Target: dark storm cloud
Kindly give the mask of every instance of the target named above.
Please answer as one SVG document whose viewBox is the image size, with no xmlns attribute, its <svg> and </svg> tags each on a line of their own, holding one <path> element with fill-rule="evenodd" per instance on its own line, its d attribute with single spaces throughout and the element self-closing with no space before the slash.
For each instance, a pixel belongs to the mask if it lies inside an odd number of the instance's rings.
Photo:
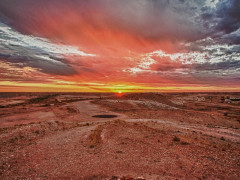
<svg viewBox="0 0 240 180">
<path fill-rule="evenodd" d="M 12 63 L 16 63 L 20 62 L 32 67 L 41 69 L 42 72 L 60 75 L 70 75 L 78 73 L 71 67 L 73 65 L 86 72 L 104 72 L 109 69 L 109 76 L 114 77 L 114 71 L 118 72 L 129 67 L 133 67 L 150 72 L 157 71 L 160 75 L 162 71 L 167 77 L 171 72 L 176 80 L 181 79 L 184 73 L 192 74 L 196 77 L 206 81 L 208 76 L 213 78 L 222 78 L 236 80 L 239 74 L 240 50 L 240 5 L 239 0 L 157 0 L 90 0 L 86 1 L 74 0 L 0 0 L 0 21 L 9 24 L 7 28 L 12 27 L 22 34 L 29 35 L 25 38 L 32 38 L 30 44 L 28 40 L 21 40 L 23 36 L 19 37 L 14 35 L 8 28 L 7 33 L 0 32 L 0 58 Z M 155 48 L 154 43 L 163 44 L 161 49 L 151 49 L 151 52 L 161 50 L 165 53 L 164 58 L 157 59 L 152 57 L 157 62 L 148 69 L 135 64 L 131 65 L 134 62 L 127 61 L 124 67 L 117 64 L 117 60 L 111 60 L 110 56 L 114 57 L 115 53 L 105 55 L 106 57 L 98 57 L 102 60 L 94 65 L 93 61 L 86 60 L 86 66 L 81 66 L 81 61 L 73 58 L 71 63 L 64 58 L 63 54 L 58 51 L 48 49 L 48 45 L 43 47 L 41 43 L 46 40 L 36 39 L 36 35 L 54 40 L 72 43 L 73 38 L 79 47 L 86 45 L 85 49 L 92 48 L 100 48 L 99 52 L 108 48 L 109 44 L 104 44 L 105 36 L 112 35 L 109 39 L 114 47 L 113 53 L 116 48 L 122 49 L 121 45 L 115 47 L 114 43 L 126 38 L 126 44 L 123 43 L 124 48 L 130 38 L 133 42 L 133 46 L 142 46 L 146 41 Z M 173 46 L 177 45 L 181 42 L 181 48 L 177 49 L 170 47 L 169 52 L 165 52 L 164 46 L 168 46 L 168 42 L 172 42 Z M 139 57 L 145 53 L 150 53 L 150 51 L 144 52 L 139 51 Z M 123 64 L 123 58 L 118 58 L 121 65 Z M 173 56 L 181 56 L 177 59 Z M 129 75 L 123 77 L 129 79 Z M 120 39 L 116 37 L 120 34 Z M 6 40 L 10 39 L 11 43 Z M 183 74 L 178 74 L 177 71 Z"/>
<path fill-rule="evenodd" d="M 216 8 L 202 7 L 202 12 L 201 17 L 203 21 L 202 22 L 205 28 L 208 29 L 208 36 L 212 37 L 213 38 L 220 43 L 222 43 L 239 44 L 240 34 L 240 4 L 239 0 L 221 0 L 216 4 Z"/>
<path fill-rule="evenodd" d="M 233 32 L 240 28 L 240 4 L 239 0 L 225 0 L 219 4 L 216 14 L 217 12 L 217 17 L 220 18 L 220 21 L 217 26 L 217 30 L 222 31 L 228 34 Z"/>
<path fill-rule="evenodd" d="M 216 72 L 216 71 L 220 73 L 224 71 L 236 71 L 240 72 L 240 61 L 238 60 L 229 60 L 218 62 L 212 63 L 208 62 L 202 63 L 184 64 L 180 63 L 182 62 L 177 62 L 169 60 L 165 60 L 158 63 L 153 66 L 153 70 L 165 72 L 163 71 L 169 71 L 180 70 L 178 69 L 185 71 L 202 73 L 204 72 L 208 72 L 212 73 Z"/>
<path fill-rule="evenodd" d="M 203 30 L 199 19 L 195 18 L 199 16 L 199 7 L 204 6 L 204 1 L 192 1 L 170 0 L 121 0 L 113 1 L 109 0 L 81 1 L 73 0 L 69 1 L 63 0 L 53 0 L 49 1 L 45 0 L 38 1 L 16 0 L 2 0 L 0 3 L 0 12 L 2 12 L 2 19 L 6 19 L 11 25 L 26 33 L 34 33 L 32 29 L 42 28 L 39 23 L 39 16 L 44 16 L 49 15 L 52 20 L 56 18 L 61 18 L 67 9 L 71 9 L 72 13 L 78 14 L 80 18 L 85 19 L 88 23 L 97 28 L 101 28 L 105 26 L 111 29 L 113 28 L 128 32 L 129 33 L 138 35 L 147 39 L 154 40 L 164 39 L 165 38 L 175 40 L 195 40 L 203 37 L 205 33 Z M 67 20 L 71 24 L 71 20 Z"/>
<path fill-rule="evenodd" d="M 50 43 L 46 39 L 23 35 L 12 29 L 6 25 L 0 22 L 0 59 L 4 60 L 4 61 L 17 64 L 21 63 L 31 67 L 36 68 L 42 71 L 42 72 L 54 75 L 71 75 L 76 74 L 76 72 L 62 55 L 61 53 L 70 53 L 81 54 L 82 52 L 73 49 L 74 52 L 70 52 L 72 47 L 57 45 Z"/>
<path fill-rule="evenodd" d="M 197 80 L 203 83 L 207 81 L 214 84 L 220 83 L 225 84 L 240 84 L 236 81 L 240 76 L 240 45 L 231 45 L 214 43 L 212 38 L 208 38 L 197 42 L 190 43 L 191 50 L 190 52 L 182 53 L 171 54 L 167 54 L 163 52 L 156 52 L 151 55 L 151 59 L 155 61 L 151 66 L 151 71 L 157 71 L 159 75 L 166 77 L 171 76 L 177 79 L 180 77 L 184 79 L 184 75 L 189 75 L 193 77 Z"/>
<path fill-rule="evenodd" d="M 229 44 L 236 44 L 240 45 L 240 27 L 239 29 L 229 34 L 226 34 L 221 37 L 221 41 Z"/>
<path fill-rule="evenodd" d="M 145 38 L 155 40 L 165 38 L 170 38 L 173 40 L 178 40 L 192 41 L 200 39 L 203 39 L 208 36 L 221 38 L 224 34 L 229 34 L 240 28 L 240 5 L 239 0 L 221 0 L 217 3 L 213 3 L 217 0 L 208 1 L 202 0 L 195 1 L 173 0 L 117 0 L 113 1 L 109 0 L 90 0 L 86 1 L 70 0 L 41 0 L 37 1 L 21 0 L 1 0 L 0 5 L 0 18 L 25 33 L 33 33 L 34 29 L 40 28 L 39 16 L 44 16 L 49 15 L 54 21 L 54 18 L 61 18 L 65 12 L 66 9 L 71 9 L 72 12 L 76 13 L 98 29 L 103 25 L 109 28 L 117 28 L 135 34 L 139 35 Z M 232 43 L 239 43 L 239 36 L 230 36 L 229 38 Z M 209 3 L 215 4 L 211 7 Z M 91 14 L 92 12 L 96 12 L 96 14 Z M 69 21 L 70 25 L 72 23 L 70 19 Z M 227 40 L 226 35 L 224 40 Z"/>
<path fill-rule="evenodd" d="M 229 60 L 227 61 L 215 63 L 206 63 L 194 65 L 194 69 L 197 71 L 213 71 L 217 70 L 221 71 L 230 70 L 240 69 L 240 61 L 238 60 Z"/>
</svg>

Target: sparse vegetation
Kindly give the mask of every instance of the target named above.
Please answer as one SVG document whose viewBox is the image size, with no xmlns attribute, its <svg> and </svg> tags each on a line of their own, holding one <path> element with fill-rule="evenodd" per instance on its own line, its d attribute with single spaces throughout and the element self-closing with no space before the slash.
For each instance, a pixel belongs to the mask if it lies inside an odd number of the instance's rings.
<svg viewBox="0 0 240 180">
<path fill-rule="evenodd" d="M 16 106 L 0 109 L 2 127 L 0 127 L 0 179 L 24 179 L 59 178 L 66 177 L 73 178 L 92 177 L 93 172 L 104 172 L 109 180 L 113 175 L 108 173 L 116 172 L 122 179 L 129 172 L 130 177 L 134 179 L 140 179 L 141 175 L 147 172 L 149 179 L 157 177 L 179 177 L 180 172 L 183 179 L 193 179 L 197 177 L 202 178 L 202 174 L 206 172 L 206 164 L 215 171 L 207 171 L 206 178 L 216 178 L 234 179 L 239 173 L 238 159 L 239 155 L 238 130 L 240 126 L 237 120 L 232 115 L 234 111 L 236 116 L 239 106 L 219 102 L 214 108 L 213 104 L 220 100 L 213 95 L 205 95 L 204 102 L 199 94 L 181 94 L 169 94 L 153 95 L 156 99 L 152 98 L 150 94 L 144 94 L 141 100 L 141 94 L 133 94 L 126 96 L 122 96 L 120 100 L 110 96 L 99 99 L 94 104 L 81 94 L 81 101 L 77 102 L 75 97 L 74 102 L 68 97 L 68 104 L 59 94 L 60 104 L 49 94 L 37 94 L 46 97 L 35 101 L 37 104 L 25 103 L 26 110 Z M 166 109 L 158 107 L 148 106 L 139 102 L 149 100 L 175 107 L 179 109 Z M 117 119 L 96 119 L 91 116 L 98 115 L 118 115 Z M 178 106 L 174 106 L 175 99 L 180 102 Z M 54 104 L 50 107 L 39 105 Z M 103 177 L 102 174 L 96 174 L 96 177 Z M 107 108 L 110 105 L 114 112 Z M 132 172 L 136 173 L 136 176 L 132 177 Z M 197 171 L 191 171 L 192 166 Z M 227 169 L 229 173 L 222 173 Z M 122 175 L 122 171 L 127 173 Z M 224 116 L 225 111 L 228 115 Z"/>
<path fill-rule="evenodd" d="M 121 150 L 117 151 L 115 152 L 117 153 L 123 153 L 123 151 L 119 151 Z"/>
<path fill-rule="evenodd" d="M 92 148 L 96 147 L 93 145 L 88 146 L 91 148 Z"/>
<path fill-rule="evenodd" d="M 190 143 L 183 141 L 181 141 L 181 144 L 184 145 L 189 145 Z"/>
<path fill-rule="evenodd" d="M 173 141 L 178 142 L 180 141 L 180 138 L 176 136 L 174 136 Z"/>
</svg>

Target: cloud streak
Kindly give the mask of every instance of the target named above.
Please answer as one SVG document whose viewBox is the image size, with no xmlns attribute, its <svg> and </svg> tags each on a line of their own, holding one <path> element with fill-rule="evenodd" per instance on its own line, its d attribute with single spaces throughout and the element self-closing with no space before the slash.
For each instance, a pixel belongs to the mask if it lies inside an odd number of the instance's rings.
<svg viewBox="0 0 240 180">
<path fill-rule="evenodd" d="M 33 70 L 26 76 L 41 76 L 51 81 L 56 80 L 73 83 L 90 83 L 105 84 L 105 89 L 113 84 L 131 84 L 135 87 L 143 86 L 152 88 L 138 88 L 142 89 L 152 89 L 157 87 L 198 86 L 231 87 L 238 88 L 240 84 L 239 78 L 240 46 L 240 5 L 237 0 L 201 0 L 197 1 L 177 0 L 114 0 L 92 0 L 86 1 L 70 0 L 41 0 L 37 1 L 19 0 L 1 0 L 0 5 L 0 61 L 5 64 L 1 78 L 6 77 L 11 78 L 14 67 L 18 78 L 12 79 L 30 80 L 25 76 L 21 75 L 21 68 L 29 68 Z"/>
<path fill-rule="evenodd" d="M 27 66 L 31 66 L 32 67 L 37 68 L 46 73 L 58 75 L 71 75 L 76 73 L 76 72 L 67 61 L 64 57 L 67 56 L 95 56 L 92 54 L 88 54 L 81 51 L 76 47 L 51 43 L 49 40 L 43 38 L 25 35 L 22 34 L 16 31 L 4 24 L 0 22 L 0 48 L 1 50 L 0 57 L 9 61 L 13 63 L 19 63 L 19 62 L 23 63 Z"/>
</svg>

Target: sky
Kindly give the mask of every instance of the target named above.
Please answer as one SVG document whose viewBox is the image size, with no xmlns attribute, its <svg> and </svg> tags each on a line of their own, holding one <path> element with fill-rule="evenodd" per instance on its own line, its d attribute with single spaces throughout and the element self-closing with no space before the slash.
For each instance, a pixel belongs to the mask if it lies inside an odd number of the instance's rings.
<svg viewBox="0 0 240 180">
<path fill-rule="evenodd" d="M 0 91 L 5 92 L 103 92 L 150 92 L 195 91 L 240 91 L 240 4 L 239 0 L 110 0 L 36 0 L 0 0 Z"/>
</svg>

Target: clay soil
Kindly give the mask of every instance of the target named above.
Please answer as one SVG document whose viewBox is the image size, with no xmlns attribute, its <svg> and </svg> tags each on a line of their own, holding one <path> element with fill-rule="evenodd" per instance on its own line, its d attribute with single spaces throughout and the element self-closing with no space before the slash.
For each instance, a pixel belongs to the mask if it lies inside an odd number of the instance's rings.
<svg viewBox="0 0 240 180">
<path fill-rule="evenodd" d="M 137 93 L 118 95 L 112 94 L 72 93 L 0 93 L 0 179 L 90 179 L 120 179 L 124 180 L 147 179 L 239 179 L 240 175 L 240 101 L 228 103 L 222 101 L 222 97 L 239 98 L 240 93 Z"/>
</svg>

